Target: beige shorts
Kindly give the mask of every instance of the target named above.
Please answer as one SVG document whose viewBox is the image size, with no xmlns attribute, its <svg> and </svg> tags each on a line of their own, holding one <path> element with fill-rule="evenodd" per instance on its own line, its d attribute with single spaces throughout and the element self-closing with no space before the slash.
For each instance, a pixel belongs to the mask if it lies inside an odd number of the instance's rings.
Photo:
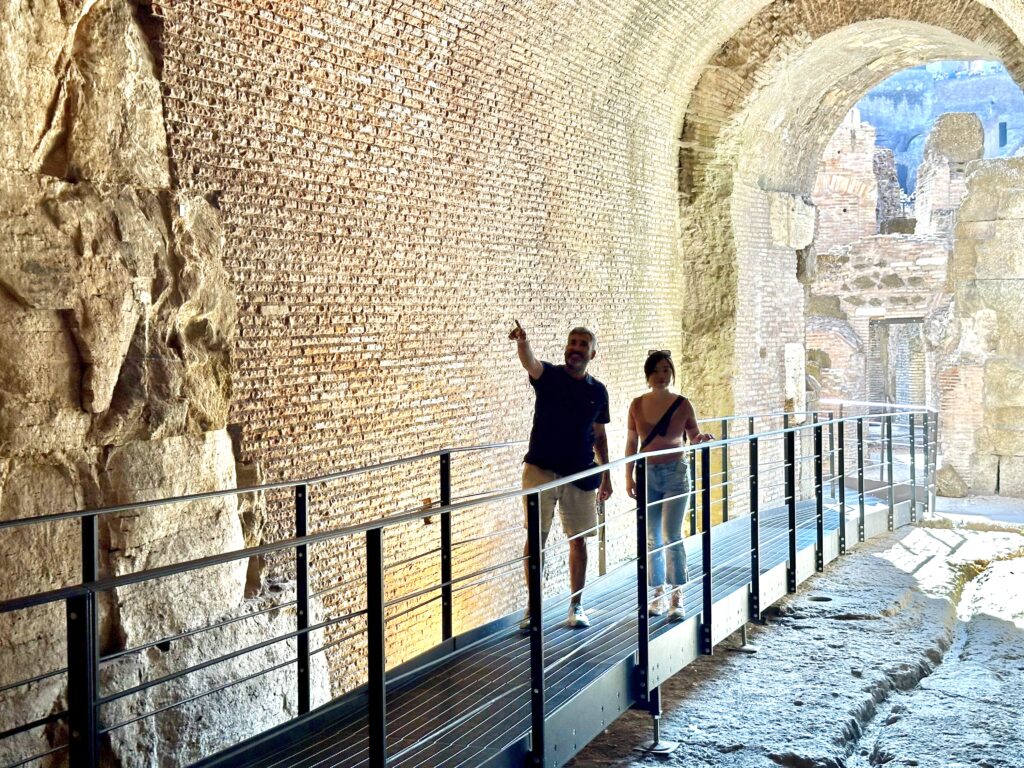
<svg viewBox="0 0 1024 768">
<path fill-rule="evenodd" d="M 597 490 L 585 491 L 570 483 L 558 488 L 542 492 L 540 498 L 542 535 L 546 536 L 551 528 L 555 504 L 558 504 L 563 529 L 567 537 L 575 536 L 586 532 L 586 536 L 596 536 L 597 513 L 596 508 Z M 562 476 L 553 472 L 525 463 L 523 471 L 522 482 L 523 488 L 529 488 L 553 481 Z M 526 508 L 526 497 L 524 497 L 524 527 L 527 527 Z"/>
</svg>

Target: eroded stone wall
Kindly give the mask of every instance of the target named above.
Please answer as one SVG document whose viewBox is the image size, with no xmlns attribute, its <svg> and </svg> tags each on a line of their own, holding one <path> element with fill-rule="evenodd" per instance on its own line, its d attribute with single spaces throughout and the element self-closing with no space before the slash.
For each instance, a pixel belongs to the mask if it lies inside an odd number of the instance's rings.
<svg viewBox="0 0 1024 768">
<path fill-rule="evenodd" d="M 940 395 L 940 437 L 944 463 L 941 478 L 951 496 L 968 492 L 1017 496 L 1024 495 L 1024 385 L 1024 328 L 1020 309 L 1023 268 L 1021 244 L 1024 231 L 1024 161 L 1016 159 L 973 162 L 967 169 L 967 194 L 957 216 L 949 280 L 953 296 L 953 311 L 943 327 L 939 375 Z"/>
<path fill-rule="evenodd" d="M 7 70 L 0 83 L 0 282 L 0 517 L 9 520 L 235 487 L 236 459 L 226 430 L 236 336 L 236 293 L 223 264 L 224 230 L 221 216 L 209 200 L 172 186 L 159 78 L 150 47 L 135 18 L 135 8 L 121 0 L 83 4 L 48 2 L 0 9 L 0 31 Z M 286 634 L 294 625 L 294 612 L 275 611 L 209 633 L 131 652 L 158 639 L 273 606 L 274 597 L 244 598 L 248 563 L 243 560 L 184 576 L 125 587 L 99 595 L 101 653 L 129 652 L 103 664 L 101 694 L 114 692 L 232 650 L 232 641 Z M 150 755 L 170 752 L 187 762 L 262 729 L 295 709 L 292 676 L 282 670 L 201 700 L 186 709 L 210 713 L 214 729 L 181 712 L 165 712 L 115 729 L 103 741 L 109 765 L 151 765 Z M 240 548 L 246 539 L 239 503 L 233 497 L 106 516 L 99 521 L 101 576 L 115 576 Z M 82 581 L 80 523 L 74 520 L 0 532 L 4 570 L 0 598 L 11 598 Z M 0 616 L 2 687 L 65 665 L 64 604 L 56 603 Z M 170 683 L 101 708 L 104 725 L 113 726 L 293 655 L 283 644 L 185 682 Z M 66 705 L 65 674 L 0 693 L 0 730 L 61 711 Z M 61 723 L 0 742 L 0 761 L 7 763 L 67 742 L 67 728 Z M 276 703 L 239 718 L 240 705 L 253 700 Z M 249 498 L 240 506 L 251 510 L 259 506 Z"/>
<path fill-rule="evenodd" d="M 954 230 L 956 214 L 965 195 L 965 173 L 967 164 L 984 156 L 984 129 L 980 119 L 972 113 L 949 113 L 938 118 L 926 142 L 923 161 L 919 169 L 915 205 L 917 223 L 915 234 L 938 235 L 951 239 Z"/>
</svg>

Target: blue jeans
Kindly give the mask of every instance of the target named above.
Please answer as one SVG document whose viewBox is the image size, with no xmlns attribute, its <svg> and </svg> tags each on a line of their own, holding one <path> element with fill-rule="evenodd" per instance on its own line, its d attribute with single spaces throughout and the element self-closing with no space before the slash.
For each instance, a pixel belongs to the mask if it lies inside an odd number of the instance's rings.
<svg viewBox="0 0 1024 768">
<path fill-rule="evenodd" d="M 666 583 L 666 559 L 668 567 L 668 582 L 674 585 L 687 583 L 686 556 L 682 541 L 682 527 L 690 499 L 690 485 L 687 461 L 677 460 L 666 463 L 647 463 L 647 539 L 649 552 L 659 548 L 667 542 L 671 544 L 667 549 L 650 555 L 649 572 L 649 585 L 656 586 Z M 664 498 L 681 496 L 661 503 L 654 503 Z"/>
</svg>

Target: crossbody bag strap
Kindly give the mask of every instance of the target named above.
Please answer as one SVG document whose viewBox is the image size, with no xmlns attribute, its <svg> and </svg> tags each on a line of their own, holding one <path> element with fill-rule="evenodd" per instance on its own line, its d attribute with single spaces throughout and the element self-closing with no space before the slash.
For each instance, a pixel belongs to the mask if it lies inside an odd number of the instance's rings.
<svg viewBox="0 0 1024 768">
<path fill-rule="evenodd" d="M 652 442 L 655 437 L 666 433 L 669 424 L 675 412 L 686 399 L 680 394 L 657 423 L 651 430 L 640 446 L 639 450 L 641 451 Z"/>
</svg>

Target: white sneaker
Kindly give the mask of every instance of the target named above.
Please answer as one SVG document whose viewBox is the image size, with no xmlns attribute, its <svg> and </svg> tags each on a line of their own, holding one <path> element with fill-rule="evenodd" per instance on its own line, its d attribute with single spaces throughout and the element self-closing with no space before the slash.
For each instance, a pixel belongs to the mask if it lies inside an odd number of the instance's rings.
<svg viewBox="0 0 1024 768">
<path fill-rule="evenodd" d="M 586 628 L 590 626 L 590 622 L 583 609 L 581 604 L 570 605 L 566 626 L 572 628 Z"/>
<path fill-rule="evenodd" d="M 524 617 L 518 625 L 520 633 L 524 634 L 528 634 L 530 631 L 530 615 L 528 609 L 524 611 Z"/>
<path fill-rule="evenodd" d="M 665 614 L 668 609 L 665 586 L 663 585 L 656 587 L 653 601 L 649 604 L 648 613 L 651 616 L 661 616 Z"/>
</svg>

